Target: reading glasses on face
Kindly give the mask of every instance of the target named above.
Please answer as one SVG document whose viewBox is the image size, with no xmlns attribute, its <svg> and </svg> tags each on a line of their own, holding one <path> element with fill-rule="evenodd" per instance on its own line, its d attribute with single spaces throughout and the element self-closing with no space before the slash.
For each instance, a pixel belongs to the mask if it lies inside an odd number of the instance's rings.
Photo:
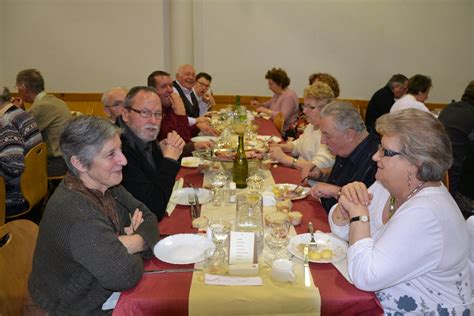
<svg viewBox="0 0 474 316">
<path fill-rule="evenodd" d="M 380 145 L 379 144 L 378 151 L 380 156 L 383 157 L 392 157 L 398 155 L 402 155 L 402 153 L 397 152 L 387 149 L 386 149 Z"/>
<path fill-rule="evenodd" d="M 148 110 L 138 110 L 130 107 L 126 109 L 133 111 L 141 116 L 141 117 L 146 118 L 151 118 L 153 115 L 157 120 L 162 118 L 162 112 L 152 112 Z"/>
<path fill-rule="evenodd" d="M 122 101 L 115 101 L 115 102 L 109 105 L 104 106 L 108 108 L 111 107 L 119 107 L 124 105 L 124 102 Z"/>
<path fill-rule="evenodd" d="M 208 88 L 210 87 L 210 84 L 203 83 L 199 81 L 196 82 L 198 83 L 202 86 Z"/>
</svg>

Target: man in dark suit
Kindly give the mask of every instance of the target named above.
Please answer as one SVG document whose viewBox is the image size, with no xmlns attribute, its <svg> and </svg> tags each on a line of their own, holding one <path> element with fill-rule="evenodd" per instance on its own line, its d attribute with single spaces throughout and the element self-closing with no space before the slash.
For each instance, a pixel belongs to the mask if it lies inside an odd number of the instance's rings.
<svg viewBox="0 0 474 316">
<path fill-rule="evenodd" d="M 173 87 L 179 94 L 184 103 L 186 111 L 187 116 L 195 119 L 199 117 L 199 103 L 193 88 L 195 82 L 196 72 L 193 66 L 188 64 L 185 64 L 180 66 L 177 70 L 176 75 L 176 79 L 173 83 Z M 191 119 L 190 125 L 197 123 Z"/>
<path fill-rule="evenodd" d="M 182 153 L 185 142 L 175 131 L 168 133 L 167 137 L 158 143 L 156 140 L 159 132 L 162 118 L 162 108 L 159 96 L 154 88 L 140 86 L 130 89 L 125 99 L 124 110 L 121 117 L 117 117 L 117 124 L 125 130 L 121 136 L 123 153 L 127 159 L 128 163 L 122 170 L 123 174 L 122 184 L 134 197 L 142 202 L 157 216 L 158 220 L 162 219 L 165 214 L 167 204 L 171 195 L 176 176 L 180 168 L 179 159 Z"/>
<path fill-rule="evenodd" d="M 366 113 L 365 118 L 365 122 L 366 126 L 371 128 L 375 128 L 375 122 L 377 118 L 389 112 L 396 99 L 398 99 L 404 95 L 407 89 L 407 84 L 408 80 L 407 77 L 401 74 L 395 74 L 390 78 L 388 82 L 385 86 L 374 93 L 368 104 Z"/>
</svg>

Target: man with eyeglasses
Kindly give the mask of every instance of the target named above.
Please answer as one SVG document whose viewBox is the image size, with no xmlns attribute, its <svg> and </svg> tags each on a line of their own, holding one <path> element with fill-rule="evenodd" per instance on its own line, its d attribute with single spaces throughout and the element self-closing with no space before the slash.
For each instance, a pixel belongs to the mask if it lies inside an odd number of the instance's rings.
<svg viewBox="0 0 474 316">
<path fill-rule="evenodd" d="M 163 112 L 163 118 L 160 129 L 158 140 L 165 138 L 168 133 L 175 130 L 184 140 L 186 143 L 184 151 L 185 155 L 190 154 L 193 150 L 209 148 L 211 144 L 208 142 L 191 142 L 191 138 L 198 135 L 201 132 L 210 135 L 215 135 L 218 133 L 205 122 L 200 122 L 190 126 L 186 115 L 186 111 L 182 99 L 178 93 L 173 90 L 172 80 L 169 73 L 159 70 L 153 72 L 148 76 L 147 81 L 148 86 L 156 89 L 161 101 Z"/>
<path fill-rule="evenodd" d="M 210 90 L 210 84 L 211 86 L 212 76 L 205 72 L 201 72 L 196 75 L 196 79 L 195 84 L 193 88 L 196 94 L 199 106 L 199 115 L 202 116 L 211 108 L 215 105 L 215 101 Z"/>
<path fill-rule="evenodd" d="M 142 86 L 131 88 L 125 98 L 123 114 L 117 118 L 117 123 L 124 131 L 121 136 L 123 153 L 127 159 L 128 163 L 122 170 L 123 176 L 122 184 L 134 197 L 142 202 L 161 220 L 165 214 L 167 204 L 171 195 L 176 176 L 180 168 L 179 159 L 182 153 L 185 142 L 175 131 L 168 133 L 167 137 L 158 143 L 157 138 L 162 118 L 162 108 L 159 96 L 154 88 Z"/>
<path fill-rule="evenodd" d="M 108 118 L 115 124 L 117 117 L 121 115 L 123 111 L 124 102 L 126 94 L 128 93 L 128 89 L 124 87 L 115 87 L 106 91 L 102 96 L 101 101 L 104 106 L 104 110 Z"/>
<path fill-rule="evenodd" d="M 337 158 L 325 183 L 319 182 L 311 188 L 311 194 L 313 197 L 320 198 L 322 206 L 328 213 L 332 206 L 337 203 L 342 186 L 355 181 L 363 182 L 368 187 L 375 182 L 375 175 L 377 171 L 377 163 L 371 158 L 379 148 L 380 140 L 379 136 L 374 132 L 368 132 L 364 123 L 358 111 L 352 104 L 339 101 L 334 101 L 324 107 L 321 113 L 320 131 L 322 132 L 321 143 L 326 145 L 329 150 Z M 311 173 L 307 176 L 319 178 L 321 174 L 317 169 L 315 174 Z"/>
</svg>

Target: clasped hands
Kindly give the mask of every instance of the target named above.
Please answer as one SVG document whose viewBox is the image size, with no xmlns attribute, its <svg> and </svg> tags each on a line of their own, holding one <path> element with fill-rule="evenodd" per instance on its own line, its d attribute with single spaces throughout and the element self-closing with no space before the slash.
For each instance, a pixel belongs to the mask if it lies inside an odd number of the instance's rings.
<svg viewBox="0 0 474 316">
<path fill-rule="evenodd" d="M 185 143 L 184 141 L 176 131 L 173 131 L 167 134 L 167 138 L 159 142 L 160 147 L 162 151 L 164 157 L 170 158 L 176 160 L 178 160 L 181 155 L 182 154 Z"/>
<path fill-rule="evenodd" d="M 133 254 L 144 250 L 146 245 L 143 239 L 139 234 L 135 234 L 135 232 L 144 221 L 142 212 L 137 208 L 136 208 L 130 220 L 131 221 L 130 226 L 124 228 L 125 235 L 117 236 L 119 240 L 127 250 L 128 254 Z"/>
<path fill-rule="evenodd" d="M 358 216 L 365 215 L 369 214 L 368 210 L 368 206 L 370 205 L 373 195 L 369 193 L 367 188 L 364 183 L 360 182 L 352 182 L 342 187 L 339 192 L 339 198 L 338 203 L 332 217 L 335 224 L 340 226 L 347 225 L 351 218 Z"/>
</svg>

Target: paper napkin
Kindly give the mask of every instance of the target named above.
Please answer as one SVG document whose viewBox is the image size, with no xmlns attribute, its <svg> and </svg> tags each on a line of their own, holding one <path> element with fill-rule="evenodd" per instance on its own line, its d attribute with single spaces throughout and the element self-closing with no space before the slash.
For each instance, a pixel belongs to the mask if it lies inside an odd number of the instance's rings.
<svg viewBox="0 0 474 316">
<path fill-rule="evenodd" d="M 167 205 L 166 211 L 168 215 L 171 215 L 174 210 L 176 206 L 176 202 L 177 196 L 176 198 L 177 191 L 181 189 L 183 186 L 184 180 L 185 179 L 181 178 L 180 179 L 176 181 L 173 187 L 173 191 L 171 196 Z"/>
</svg>

